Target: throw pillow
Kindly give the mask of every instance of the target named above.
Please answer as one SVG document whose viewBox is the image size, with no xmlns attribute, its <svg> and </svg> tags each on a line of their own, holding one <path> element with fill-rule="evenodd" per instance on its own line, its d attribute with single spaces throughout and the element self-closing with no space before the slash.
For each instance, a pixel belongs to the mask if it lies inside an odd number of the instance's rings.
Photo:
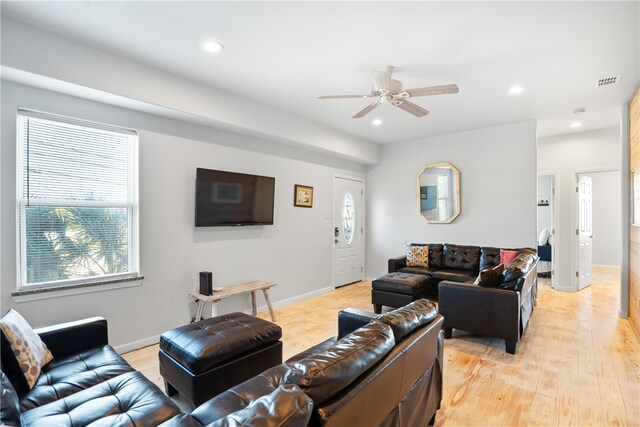
<svg viewBox="0 0 640 427">
<path fill-rule="evenodd" d="M 550 235 L 550 227 L 545 227 L 541 232 L 538 239 L 538 246 L 542 246 L 546 245 L 549 239 Z"/>
<path fill-rule="evenodd" d="M 486 287 L 495 287 L 499 285 L 502 275 L 504 268 L 504 264 L 499 264 L 498 266 L 491 268 L 487 268 L 481 271 L 478 278 L 476 282 L 479 286 Z"/>
<path fill-rule="evenodd" d="M 518 254 L 518 252 L 513 250 L 508 250 L 500 249 L 500 263 L 504 265 L 505 267 L 514 259 L 515 259 Z"/>
<path fill-rule="evenodd" d="M 407 267 L 429 267 L 429 247 L 426 245 L 423 246 L 419 245 L 407 245 L 407 259 L 406 263 Z"/>
<path fill-rule="evenodd" d="M 0 328 L 6 337 L 24 375 L 29 388 L 32 388 L 40 374 L 42 367 L 52 360 L 53 356 L 39 336 L 35 332 L 24 318 L 14 310 L 10 309 L 8 313 L 0 320 Z"/>
</svg>

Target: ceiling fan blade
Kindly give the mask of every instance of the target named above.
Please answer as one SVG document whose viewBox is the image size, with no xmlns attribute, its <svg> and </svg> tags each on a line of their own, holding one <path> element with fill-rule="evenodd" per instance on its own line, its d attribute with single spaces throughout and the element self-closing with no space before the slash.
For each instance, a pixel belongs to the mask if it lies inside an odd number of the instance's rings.
<svg viewBox="0 0 640 427">
<path fill-rule="evenodd" d="M 422 117 L 428 114 L 430 112 L 425 109 L 411 102 L 407 101 L 403 101 L 402 103 L 394 103 L 393 105 L 406 111 L 412 114 L 417 117 Z"/>
<path fill-rule="evenodd" d="M 381 103 L 380 101 L 375 101 L 367 106 L 352 117 L 355 119 L 363 117 L 373 110 L 378 107 Z"/>
<path fill-rule="evenodd" d="M 448 85 L 434 86 L 420 88 L 410 89 L 404 91 L 397 95 L 401 96 L 406 97 L 405 93 L 412 97 L 424 96 L 431 95 L 454 94 L 459 92 L 459 87 L 455 84 Z"/>
<path fill-rule="evenodd" d="M 373 97 L 377 95 L 374 95 L 369 94 L 367 95 L 337 95 L 323 96 L 319 96 L 318 99 L 332 99 L 353 98 L 364 98 Z"/>
<path fill-rule="evenodd" d="M 393 67 L 384 67 L 386 68 L 373 71 L 374 83 L 374 87 L 376 90 L 385 89 L 390 90 L 392 85 L 391 82 L 391 75 Z"/>
</svg>

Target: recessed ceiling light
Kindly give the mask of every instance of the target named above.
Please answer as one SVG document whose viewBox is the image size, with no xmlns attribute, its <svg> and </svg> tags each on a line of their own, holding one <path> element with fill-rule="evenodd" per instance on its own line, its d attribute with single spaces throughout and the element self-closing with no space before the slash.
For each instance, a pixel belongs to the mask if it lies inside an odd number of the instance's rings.
<svg viewBox="0 0 640 427">
<path fill-rule="evenodd" d="M 372 125 L 376 126 L 380 126 L 382 124 L 382 120 L 378 119 L 375 119 L 371 121 Z"/>
<path fill-rule="evenodd" d="M 512 86 L 509 90 L 509 93 L 513 95 L 519 94 L 523 92 L 524 90 L 525 89 L 521 86 L 517 85 L 516 86 Z"/>
<path fill-rule="evenodd" d="M 202 42 L 201 43 L 201 48 L 207 52 L 212 53 L 218 53 L 224 50 L 224 46 L 220 43 L 216 41 L 212 40 L 206 40 Z"/>
<path fill-rule="evenodd" d="M 572 128 L 577 128 L 582 126 L 582 123 L 578 122 L 574 122 L 569 125 Z"/>
</svg>

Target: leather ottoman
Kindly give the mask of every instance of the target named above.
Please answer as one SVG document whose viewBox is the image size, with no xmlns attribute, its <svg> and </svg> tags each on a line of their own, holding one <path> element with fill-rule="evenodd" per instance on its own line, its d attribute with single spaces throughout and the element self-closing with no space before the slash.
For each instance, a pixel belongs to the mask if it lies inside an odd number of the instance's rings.
<svg viewBox="0 0 640 427">
<path fill-rule="evenodd" d="M 430 278 L 429 274 L 416 274 L 393 272 L 379 277 L 373 280 L 372 285 L 372 301 L 375 313 L 380 314 L 383 306 L 398 308 L 402 307 L 418 299 L 425 298 L 426 290 L 426 286 Z"/>
<path fill-rule="evenodd" d="M 160 372 L 164 379 L 167 394 L 172 395 L 178 392 L 193 404 L 197 406 L 224 391 L 272 367 L 282 363 L 282 355 L 281 328 L 274 323 L 241 313 L 232 313 L 192 323 L 166 332 L 161 335 L 159 356 Z"/>
</svg>

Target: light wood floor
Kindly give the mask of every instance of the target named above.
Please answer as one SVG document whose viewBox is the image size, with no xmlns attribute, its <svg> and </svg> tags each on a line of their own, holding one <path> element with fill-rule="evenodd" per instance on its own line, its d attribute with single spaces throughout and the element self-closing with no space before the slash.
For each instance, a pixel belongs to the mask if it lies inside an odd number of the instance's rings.
<svg viewBox="0 0 640 427">
<path fill-rule="evenodd" d="M 640 346 L 627 320 L 618 318 L 619 296 L 619 268 L 594 266 L 594 283 L 576 294 L 552 291 L 548 279 L 540 279 L 538 301 L 528 328 L 515 356 L 504 352 L 504 341 L 455 332 L 453 338 L 444 342 L 444 395 L 441 409 L 437 413 L 436 426 L 462 426 L 473 425 L 492 426 L 619 425 L 640 426 Z M 370 282 L 363 282 L 277 310 L 278 324 L 282 327 L 285 359 L 337 333 L 337 310 L 348 307 L 370 310 Z M 158 373 L 157 344 L 123 355 L 130 363 L 162 388 L 162 379 Z M 268 312 L 259 316 L 268 320 Z"/>
</svg>

